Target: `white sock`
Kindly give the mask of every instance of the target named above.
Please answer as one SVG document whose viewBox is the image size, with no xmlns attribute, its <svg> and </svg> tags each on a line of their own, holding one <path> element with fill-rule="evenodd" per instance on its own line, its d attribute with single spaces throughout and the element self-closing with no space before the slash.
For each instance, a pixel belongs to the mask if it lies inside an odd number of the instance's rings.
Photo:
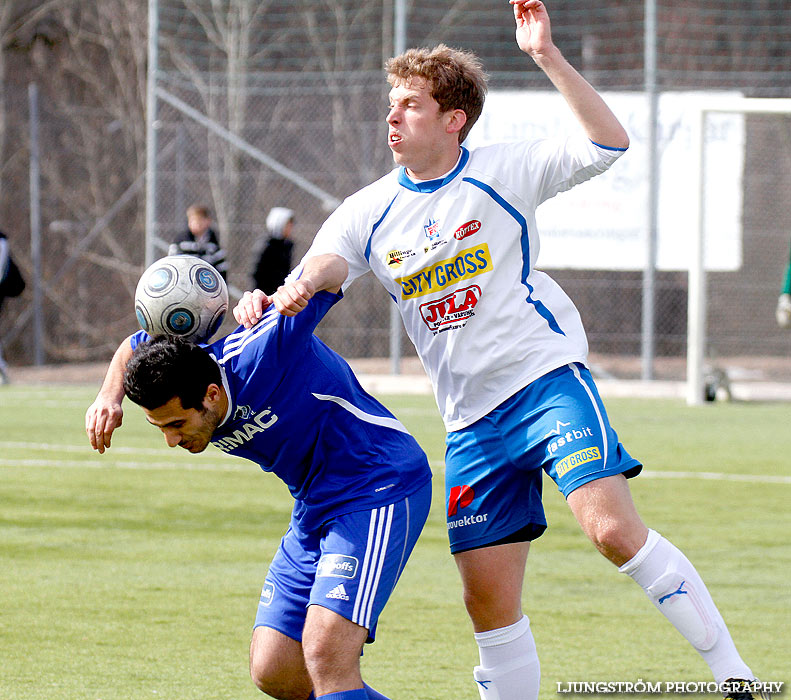
<svg viewBox="0 0 791 700">
<path fill-rule="evenodd" d="M 752 680 L 754 676 L 737 651 L 726 626 L 705 585 L 692 564 L 681 551 L 653 530 L 649 530 L 647 541 L 634 557 L 618 569 L 628 575 L 640 585 L 654 604 L 701 655 L 709 666 L 717 683 L 721 683 L 731 678 Z"/>
<path fill-rule="evenodd" d="M 474 634 L 479 650 L 481 664 L 474 669 L 474 675 L 482 700 L 537 700 L 540 681 L 540 666 L 535 643 L 527 616 L 523 616 L 522 619 L 510 626 Z"/>
</svg>

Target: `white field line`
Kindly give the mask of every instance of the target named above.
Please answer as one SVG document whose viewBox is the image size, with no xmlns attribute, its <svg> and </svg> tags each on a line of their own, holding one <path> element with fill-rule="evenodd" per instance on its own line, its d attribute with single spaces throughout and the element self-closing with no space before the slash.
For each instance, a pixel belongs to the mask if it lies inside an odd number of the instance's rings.
<svg viewBox="0 0 791 700">
<path fill-rule="evenodd" d="M 85 439 L 85 445 L 58 445 L 41 443 L 27 442 L 4 441 L 0 442 L 0 451 L 7 449 L 14 449 L 63 452 L 91 454 L 98 454 L 89 447 L 87 437 Z M 124 454 L 155 455 L 165 455 L 169 453 L 170 448 L 146 448 L 124 447 L 112 447 L 107 450 L 106 454 L 111 458 L 113 453 Z"/>
<path fill-rule="evenodd" d="M 256 468 L 252 462 L 233 461 L 228 463 L 206 462 L 186 462 L 118 461 L 114 460 L 86 461 L 47 459 L 28 459 L 12 460 L 0 457 L 0 468 L 7 467 L 41 467 L 64 468 L 110 469 L 149 470 L 174 470 L 220 472 L 246 472 Z"/>
<path fill-rule="evenodd" d="M 689 472 L 642 470 L 640 477 L 667 479 L 693 479 L 755 483 L 786 484 L 791 484 L 791 476 L 775 475 L 759 475 L 739 474 L 708 472 Z"/>
<path fill-rule="evenodd" d="M 15 449 L 59 452 L 64 453 L 79 453 L 95 458 L 88 461 L 26 458 L 18 459 L 8 459 L 0 456 L 0 467 L 19 467 L 23 466 L 145 469 L 177 469 L 207 471 L 248 471 L 253 463 L 229 458 L 224 462 L 185 461 L 179 460 L 160 462 L 115 460 L 113 454 L 166 456 L 170 449 L 119 447 L 111 447 L 102 457 L 86 446 L 41 444 L 35 443 L 0 441 L 0 455 L 7 449 Z M 777 475 L 758 475 L 709 472 L 694 472 L 643 470 L 639 477 L 646 478 L 669 479 L 692 479 L 769 484 L 791 484 L 791 476 Z M 430 466 L 435 472 L 444 471 L 444 461 L 430 461 Z"/>
<path fill-rule="evenodd" d="M 8 449 L 80 454 L 85 457 L 84 461 L 80 460 L 30 458 L 11 459 L 0 457 L 0 467 L 52 467 L 73 468 L 163 470 L 168 469 L 200 471 L 220 471 L 239 472 L 248 471 L 256 466 L 250 461 L 228 458 L 222 462 L 210 462 L 198 457 L 195 461 L 185 461 L 186 454 L 172 453 L 173 461 L 151 461 L 119 460 L 114 455 L 130 455 L 144 457 L 148 455 L 166 458 L 170 455 L 170 448 L 152 448 L 112 447 L 107 450 L 104 455 L 100 455 L 88 446 L 86 437 L 86 446 L 70 445 L 59 445 L 24 442 L 0 441 L 0 455 L 5 455 Z"/>
<path fill-rule="evenodd" d="M 748 483 L 791 484 L 791 476 L 737 474 L 710 472 L 692 472 L 670 471 L 666 472 L 644 469 L 637 478 L 680 479 L 695 479 L 721 481 L 730 481 Z M 445 465 L 443 461 L 430 461 L 429 465 L 435 472 L 444 471 Z"/>
</svg>

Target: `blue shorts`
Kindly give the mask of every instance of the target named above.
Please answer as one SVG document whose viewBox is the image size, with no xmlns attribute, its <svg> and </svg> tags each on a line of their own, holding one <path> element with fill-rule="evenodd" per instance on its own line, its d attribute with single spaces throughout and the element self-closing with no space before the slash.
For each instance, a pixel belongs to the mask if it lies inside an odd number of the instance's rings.
<svg viewBox="0 0 791 700">
<path fill-rule="evenodd" d="M 346 514 L 325 522 L 318 532 L 305 532 L 293 518 L 272 561 L 263 586 L 254 626 L 269 626 L 300 643 L 308 606 L 318 604 L 369 630 L 367 642 L 373 642 L 378 618 L 394 588 L 427 518 L 431 501 L 431 481 L 403 500 L 378 508 Z"/>
<path fill-rule="evenodd" d="M 590 372 L 581 364 L 570 364 L 552 371 L 528 385 L 470 426 L 447 434 L 446 443 L 446 474 L 445 478 L 448 534 L 452 553 L 497 543 L 520 531 L 514 541 L 534 539 L 544 532 L 546 522 L 542 501 L 542 469 L 552 478 L 565 497 L 577 488 L 590 481 L 621 473 L 630 478 L 641 472 L 642 465 L 625 451 L 610 423 Z"/>
</svg>

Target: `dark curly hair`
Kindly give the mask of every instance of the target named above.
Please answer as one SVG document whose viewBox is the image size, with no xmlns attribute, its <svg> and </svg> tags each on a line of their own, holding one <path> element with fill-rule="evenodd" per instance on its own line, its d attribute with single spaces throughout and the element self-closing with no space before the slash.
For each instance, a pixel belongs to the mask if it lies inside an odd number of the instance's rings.
<svg viewBox="0 0 791 700">
<path fill-rule="evenodd" d="M 128 363 L 124 376 L 124 391 L 131 401 L 149 410 L 157 409 L 178 396 L 184 409 L 203 410 L 203 402 L 208 386 L 213 383 L 221 386 L 222 379 L 219 367 L 212 357 L 201 347 L 178 338 L 160 336 L 138 345 Z"/>
</svg>

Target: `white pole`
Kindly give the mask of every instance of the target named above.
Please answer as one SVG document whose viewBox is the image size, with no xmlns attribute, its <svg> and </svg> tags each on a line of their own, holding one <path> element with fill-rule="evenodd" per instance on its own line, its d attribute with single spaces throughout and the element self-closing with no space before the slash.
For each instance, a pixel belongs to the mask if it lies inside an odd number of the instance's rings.
<svg viewBox="0 0 791 700">
<path fill-rule="evenodd" d="M 688 405 L 701 405 L 704 401 L 704 390 L 703 367 L 706 336 L 705 255 L 705 128 L 708 113 L 705 108 L 701 107 L 693 124 L 692 141 L 694 168 L 698 190 L 691 216 L 694 216 L 695 227 L 691 253 L 688 281 L 688 319 L 687 376 L 686 399 Z"/>
<path fill-rule="evenodd" d="M 159 31 L 158 0 L 148 0 L 148 54 L 147 77 L 146 130 L 146 184 L 145 219 L 145 263 L 146 267 L 153 263 L 155 259 L 155 242 L 157 235 L 156 225 L 157 215 L 156 199 L 157 177 L 157 104 L 156 83 L 158 71 L 158 35 Z"/>
<path fill-rule="evenodd" d="M 648 194 L 646 218 L 646 255 L 642 288 L 642 325 L 641 334 L 642 378 L 647 381 L 654 378 L 656 284 L 658 187 L 659 189 L 657 134 L 658 110 L 656 27 L 656 0 L 645 0 L 644 39 L 644 87 L 648 102 L 648 157 L 646 163 Z"/>
</svg>

